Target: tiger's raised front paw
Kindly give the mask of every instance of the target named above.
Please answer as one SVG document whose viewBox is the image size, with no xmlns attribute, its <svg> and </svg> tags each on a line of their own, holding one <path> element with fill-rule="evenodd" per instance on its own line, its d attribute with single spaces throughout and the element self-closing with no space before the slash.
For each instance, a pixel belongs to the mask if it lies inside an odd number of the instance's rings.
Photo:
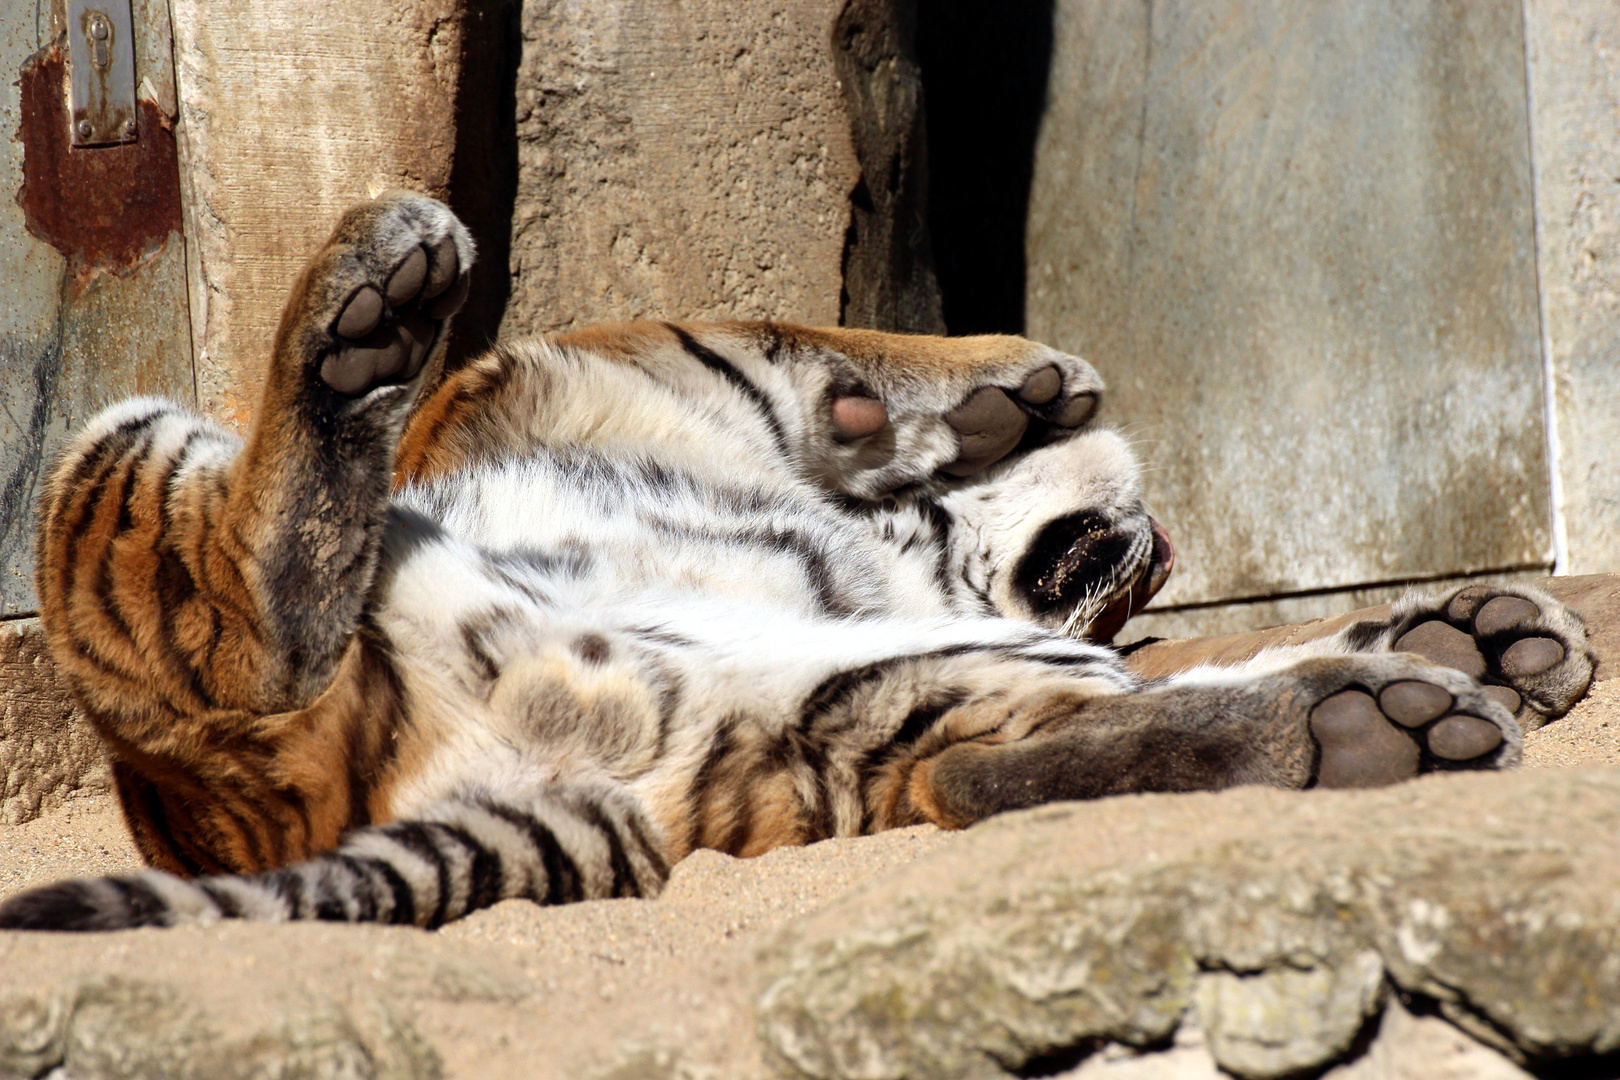
<svg viewBox="0 0 1620 1080">
<path fill-rule="evenodd" d="M 1017 450 L 1059 441 L 1084 427 L 1096 412 L 1102 387 L 1094 370 L 1081 360 L 1021 339 L 966 339 L 950 339 L 941 366 L 952 373 L 932 387 L 909 386 L 899 399 L 887 401 L 865 385 L 830 395 L 826 408 L 827 431 L 833 443 L 846 446 L 890 432 L 891 440 L 902 444 L 935 445 L 923 432 L 938 431 L 951 456 L 931 467 L 950 479 L 971 477 Z M 975 341 L 986 341 L 985 356 L 974 356 Z M 964 389 L 961 373 L 976 372 Z M 895 428 L 912 430 L 914 437 L 890 431 Z"/>
</svg>

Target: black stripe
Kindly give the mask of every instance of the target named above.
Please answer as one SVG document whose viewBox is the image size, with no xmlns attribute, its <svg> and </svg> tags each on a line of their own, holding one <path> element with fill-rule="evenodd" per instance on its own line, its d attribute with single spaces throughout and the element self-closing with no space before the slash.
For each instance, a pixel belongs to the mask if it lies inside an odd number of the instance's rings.
<svg viewBox="0 0 1620 1080">
<path fill-rule="evenodd" d="M 434 906 L 425 920 L 417 920 L 417 924 L 430 928 L 436 928 L 443 923 L 447 912 L 452 884 L 450 867 L 446 856 L 436 844 L 432 832 L 425 823 L 413 821 L 395 823 L 384 827 L 385 835 L 429 863 L 436 872 L 438 887 Z"/>
<path fill-rule="evenodd" d="M 104 879 L 106 883 L 118 893 L 124 905 L 128 926 L 169 926 L 169 908 L 160 896 L 146 883 L 137 879 L 124 877 L 111 877 Z"/>
<path fill-rule="evenodd" d="M 59 489 L 64 495 L 70 495 L 88 482 L 91 474 L 99 469 L 104 470 L 123 458 L 135 441 L 135 436 L 148 425 L 174 412 L 171 408 L 156 411 L 126 420 L 97 440 L 82 456 L 70 475 L 61 478 Z"/>
<path fill-rule="evenodd" d="M 505 804 L 484 800 L 478 804 L 488 812 L 505 820 L 524 831 L 536 851 L 547 878 L 545 897 L 530 897 L 549 906 L 584 899 L 582 880 L 578 867 L 561 845 L 552 830 L 535 816 Z"/>
<path fill-rule="evenodd" d="M 762 334 L 768 339 L 763 353 L 767 361 L 773 364 L 778 363 L 783 349 L 786 343 L 780 328 L 769 322 L 758 324 Z"/>
<path fill-rule="evenodd" d="M 696 848 L 702 836 L 705 814 L 715 783 L 715 774 L 733 749 L 735 725 L 739 722 L 737 717 L 729 716 L 722 719 L 706 756 L 693 776 L 688 792 L 688 801 L 690 808 L 690 830 L 686 845 L 688 849 Z"/>
<path fill-rule="evenodd" d="M 305 865 L 299 868 L 315 895 L 313 914 L 315 919 L 323 921 L 362 921 L 359 919 L 351 919 L 349 908 L 345 901 L 349 898 L 335 879 L 341 876 L 336 873 L 338 863 L 324 858 L 318 862 Z"/>
<path fill-rule="evenodd" d="M 687 637 L 664 627 L 641 626 L 627 628 L 626 632 L 649 641 L 676 647 L 695 647 L 698 643 L 695 639 Z"/>
<path fill-rule="evenodd" d="M 755 404 L 769 428 L 781 453 L 788 454 L 788 443 L 785 430 L 765 394 L 728 360 L 704 346 L 683 329 L 673 324 L 665 323 L 666 327 L 675 335 L 684 349 L 708 368 L 720 375 Z"/>
<path fill-rule="evenodd" d="M 627 822 L 628 832 L 645 858 L 652 866 L 660 881 L 666 880 L 671 869 L 663 847 L 646 831 L 644 819 L 638 814 L 629 815 Z"/>
<path fill-rule="evenodd" d="M 949 541 L 953 523 L 949 514 L 937 500 L 926 496 L 918 496 L 912 502 L 932 529 L 937 546 L 934 571 L 936 580 L 949 595 L 952 574 L 950 564 L 951 545 Z"/>
<path fill-rule="evenodd" d="M 655 657 L 649 663 L 657 671 L 658 731 L 654 754 L 655 760 L 662 760 L 667 749 L 670 735 L 676 724 L 677 713 L 682 702 L 684 681 L 675 669 Z"/>
<path fill-rule="evenodd" d="M 915 707 L 907 716 L 890 740 L 890 745 L 894 747 L 906 746 L 913 743 L 929 730 L 940 717 L 963 701 L 967 695 L 959 691 L 953 691 L 940 700 Z"/>
<path fill-rule="evenodd" d="M 380 911 L 376 894 L 376 884 L 370 871 L 369 860 L 363 861 L 340 852 L 335 852 L 326 858 L 333 867 L 340 866 L 347 870 L 354 882 L 354 890 L 352 894 L 356 909 L 354 921 L 366 923 L 380 922 Z M 337 875 L 329 875 L 323 879 L 324 883 L 331 884 Z"/>
<path fill-rule="evenodd" d="M 242 918 L 242 909 L 237 898 L 215 881 L 205 879 L 193 882 L 209 899 L 224 918 Z"/>
<path fill-rule="evenodd" d="M 259 876 L 256 880 L 280 899 L 289 919 L 303 919 L 308 917 L 302 879 L 295 869 L 283 868 Z"/>
<path fill-rule="evenodd" d="M 823 614 L 840 617 L 857 614 L 861 610 L 847 599 L 838 588 L 832 560 L 807 532 L 780 525 L 750 526 L 721 531 L 696 528 L 683 523 L 644 515 L 641 520 L 646 527 L 668 537 L 714 543 L 734 544 L 749 549 L 766 547 L 795 558 L 815 593 L 817 603 Z"/>
<path fill-rule="evenodd" d="M 505 882 L 505 869 L 499 852 L 485 845 L 473 834 L 460 826 L 438 823 L 437 827 L 444 830 L 472 854 L 468 871 L 468 894 L 463 913 L 488 907 L 501 899 Z"/>
<path fill-rule="evenodd" d="M 801 710 L 798 728 L 799 732 L 809 732 L 815 721 L 823 715 L 845 704 L 854 693 L 867 684 L 885 678 L 904 665 L 965 655 L 984 649 L 983 645 L 959 644 L 925 652 L 895 656 L 858 667 L 838 671 L 827 677 L 808 695 Z"/>
<path fill-rule="evenodd" d="M 604 836 L 609 848 L 609 858 L 613 881 L 609 896 L 616 898 L 641 896 L 640 888 L 626 851 L 623 839 L 604 810 L 594 802 L 585 801 L 573 808 L 576 814 L 592 825 Z"/>
<path fill-rule="evenodd" d="M 399 925 L 409 925 L 415 923 L 415 896 L 409 884 L 397 868 L 384 859 L 376 857 L 351 857 L 357 862 L 372 870 L 381 879 L 391 895 L 392 902 L 388 921 Z"/>
</svg>

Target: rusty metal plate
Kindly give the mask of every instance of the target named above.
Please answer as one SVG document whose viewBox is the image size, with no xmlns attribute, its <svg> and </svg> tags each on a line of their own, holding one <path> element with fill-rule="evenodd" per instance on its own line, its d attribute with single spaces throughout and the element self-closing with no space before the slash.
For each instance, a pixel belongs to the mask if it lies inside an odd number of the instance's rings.
<svg viewBox="0 0 1620 1080">
<path fill-rule="evenodd" d="M 68 24 L 70 71 L 70 127 L 72 146 L 82 148 L 134 142 L 138 135 L 135 90 L 133 19 L 129 0 L 68 0 Z"/>
</svg>

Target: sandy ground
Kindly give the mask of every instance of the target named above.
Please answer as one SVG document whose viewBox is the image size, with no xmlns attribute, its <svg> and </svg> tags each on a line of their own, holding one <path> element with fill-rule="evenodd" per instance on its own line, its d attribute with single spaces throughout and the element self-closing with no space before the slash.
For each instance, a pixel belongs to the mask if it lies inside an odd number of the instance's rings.
<svg viewBox="0 0 1620 1080">
<path fill-rule="evenodd" d="M 606 901 L 546 910 L 525 902 L 506 902 L 430 935 L 404 929 L 226 927 L 172 938 L 174 976 L 183 979 L 188 964 L 214 964 L 220 942 L 244 963 L 277 961 L 299 955 L 310 976 L 345 982 L 348 970 L 397 963 L 434 966 L 431 980 L 456 982 L 456 963 L 464 960 L 472 981 L 511 977 L 521 982 L 521 1009 L 498 988 L 450 993 L 416 1014 L 418 1031 L 445 1052 L 447 1075 L 484 1077 L 553 1075 L 536 1060 L 565 1033 L 586 1031 L 607 1014 L 630 1018 L 645 1013 L 649 1026 L 675 1014 L 695 1045 L 733 1039 L 742 1019 L 729 1014 L 742 995 L 726 988 L 749 971 L 749 958 L 773 930 L 953 840 L 951 834 L 920 827 L 858 840 L 836 840 L 747 860 L 701 851 L 678 866 L 663 896 L 655 901 Z M 65 876 L 130 871 L 139 866 L 111 798 L 90 796 L 22 826 L 0 826 L 0 894 Z M 1620 766 L 1620 679 L 1598 684 L 1570 716 L 1527 737 L 1526 768 Z M 119 945 L 105 938 L 107 952 L 85 954 L 80 962 L 111 961 Z M 18 947 L 9 962 L 23 962 L 33 949 Z"/>
</svg>

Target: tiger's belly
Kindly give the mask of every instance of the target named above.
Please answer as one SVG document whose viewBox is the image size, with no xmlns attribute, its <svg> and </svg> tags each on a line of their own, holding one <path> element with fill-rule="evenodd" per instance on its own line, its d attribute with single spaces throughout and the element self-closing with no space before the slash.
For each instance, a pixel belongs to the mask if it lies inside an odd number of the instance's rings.
<svg viewBox="0 0 1620 1080">
<path fill-rule="evenodd" d="M 598 776 L 635 787 L 667 828 L 677 825 L 723 724 L 734 743 L 758 743 L 761 760 L 787 737 L 783 728 L 796 704 L 824 673 L 816 658 L 838 642 L 880 649 L 888 623 L 949 617 L 926 560 L 907 560 L 846 520 L 781 488 L 737 486 L 721 489 L 595 461 L 587 471 L 543 460 L 481 473 L 458 486 L 407 492 L 392 523 L 373 621 L 394 657 L 410 706 L 391 783 L 390 816 L 407 816 L 474 783 L 499 787 Z M 783 822 L 794 820 L 792 782 L 761 775 L 760 788 L 780 789 Z"/>
</svg>

